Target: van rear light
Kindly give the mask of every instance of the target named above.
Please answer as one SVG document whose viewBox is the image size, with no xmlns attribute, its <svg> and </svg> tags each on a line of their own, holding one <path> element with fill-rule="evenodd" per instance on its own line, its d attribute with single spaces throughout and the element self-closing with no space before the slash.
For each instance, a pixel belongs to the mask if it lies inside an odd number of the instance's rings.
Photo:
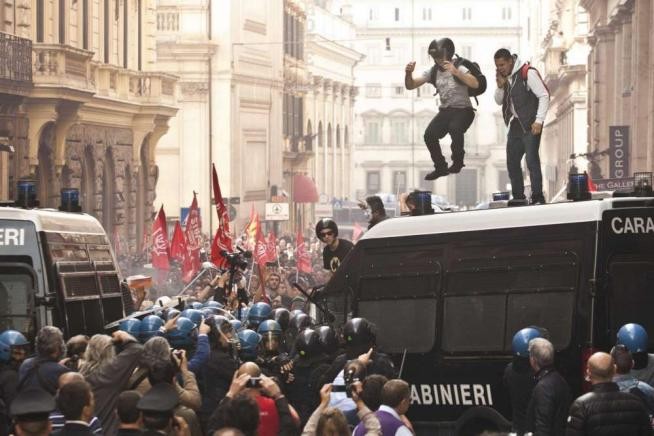
<svg viewBox="0 0 654 436">
<path fill-rule="evenodd" d="M 581 357 L 581 376 L 582 384 L 581 388 L 583 393 L 589 392 L 592 386 L 590 382 L 586 380 L 586 371 L 587 363 L 590 358 L 593 354 L 599 350 L 591 346 L 586 347 L 582 348 Z"/>
</svg>

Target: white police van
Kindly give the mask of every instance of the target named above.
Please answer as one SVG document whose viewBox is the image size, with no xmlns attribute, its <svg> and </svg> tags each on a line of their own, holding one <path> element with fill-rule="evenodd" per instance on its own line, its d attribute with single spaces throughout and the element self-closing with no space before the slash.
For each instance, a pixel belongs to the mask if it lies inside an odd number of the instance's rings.
<svg viewBox="0 0 654 436">
<path fill-rule="evenodd" d="M 53 210 L 0 207 L 0 330 L 13 329 L 23 332 L 33 339 L 36 330 L 45 325 L 54 325 L 60 327 L 67 337 L 77 334 L 91 334 L 103 332 L 105 325 L 125 315 L 119 272 L 108 238 L 101 224 L 94 217 L 80 213 L 70 213 Z"/>
<path fill-rule="evenodd" d="M 654 334 L 654 197 L 631 197 L 471 211 L 391 219 L 380 223 L 363 236 L 327 285 L 324 290 L 332 307 L 346 307 L 345 316 L 361 316 L 373 321 L 378 327 L 378 347 L 392 356 L 398 367 L 404 367 L 401 376 L 410 383 L 412 404 L 408 415 L 422 434 L 449 434 L 452 425 L 467 409 L 477 406 L 491 406 L 510 419 L 510 403 L 502 382 L 503 370 L 511 358 L 511 340 L 515 332 L 526 326 L 535 325 L 547 328 L 557 352 L 557 365 L 570 384 L 575 395 L 582 392 L 584 362 L 595 349 L 607 350 L 614 344 L 617 330 L 625 323 L 637 322 Z"/>
</svg>

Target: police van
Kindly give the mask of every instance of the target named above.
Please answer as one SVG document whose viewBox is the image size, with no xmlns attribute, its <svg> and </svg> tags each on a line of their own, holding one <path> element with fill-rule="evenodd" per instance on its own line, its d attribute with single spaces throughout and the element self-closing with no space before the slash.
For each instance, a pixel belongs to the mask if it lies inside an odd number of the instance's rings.
<svg viewBox="0 0 654 436">
<path fill-rule="evenodd" d="M 33 338 L 37 330 L 44 325 L 53 325 L 61 328 L 67 338 L 77 334 L 91 334 L 103 332 L 105 325 L 125 315 L 119 272 L 108 237 L 100 223 L 93 217 L 80 213 L 70 213 L 53 210 L 0 207 L 0 330 L 14 329 L 22 332 Z"/>
<path fill-rule="evenodd" d="M 508 396 L 502 382 L 503 369 L 511 359 L 511 343 L 514 333 L 528 325 L 548 328 L 557 353 L 557 366 L 568 381 L 575 395 L 582 393 L 584 361 L 596 350 L 608 350 L 615 342 L 617 330 L 626 323 L 635 321 L 654 333 L 654 198 L 632 197 L 493 209 L 392 219 L 380 223 L 362 237 L 324 290 L 332 307 L 346 307 L 344 316 L 361 316 L 373 321 L 378 327 L 377 343 L 380 350 L 391 354 L 404 379 L 411 384 L 410 420 L 429 435 L 448 428 L 470 407 L 491 405 L 509 419 L 511 414 Z M 654 334 L 650 334 L 650 346 L 654 349 Z"/>
</svg>

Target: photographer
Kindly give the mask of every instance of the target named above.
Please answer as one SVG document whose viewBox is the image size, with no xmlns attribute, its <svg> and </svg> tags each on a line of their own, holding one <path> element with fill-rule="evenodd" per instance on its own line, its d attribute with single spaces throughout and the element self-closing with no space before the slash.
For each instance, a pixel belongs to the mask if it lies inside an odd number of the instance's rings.
<svg viewBox="0 0 654 436">
<path fill-rule="evenodd" d="M 464 166 L 464 134 L 473 122 L 475 116 L 469 97 L 469 88 L 476 89 L 480 86 L 478 79 L 466 68 L 461 65 L 457 67 L 453 61 L 455 46 L 451 39 L 447 38 L 431 41 L 428 49 L 429 55 L 433 58 L 435 65 L 425 71 L 417 78 L 412 77 L 416 63 L 412 61 L 408 63 L 405 69 L 405 86 L 407 90 L 412 90 L 426 83 L 431 83 L 435 86 L 440 99 L 440 105 L 438 113 L 425 130 L 424 139 L 434 164 L 435 170 L 425 176 L 425 180 L 434 180 L 440 177 L 455 173 L 459 173 Z M 441 151 L 439 140 L 448 134 L 451 136 L 452 164 L 449 168 Z"/>
<path fill-rule="evenodd" d="M 325 384 L 320 391 L 321 403 L 311 416 L 302 433 L 302 436 L 324 436 L 334 434 L 350 434 L 347 420 L 340 410 L 332 408 L 328 408 L 332 389 L 332 384 Z M 357 415 L 361 423 L 360 425 L 365 431 L 366 436 L 382 435 L 380 422 L 376 415 L 369 409 L 361 399 L 362 387 L 361 382 L 353 382 L 351 391 L 352 399 L 356 405 Z"/>
<path fill-rule="evenodd" d="M 259 422 L 257 436 L 284 436 L 297 434 L 299 420 L 296 413 L 288 403 L 277 384 L 270 378 L 262 375 L 259 367 L 251 361 L 243 364 L 235 374 L 228 393 L 218 406 L 211 417 L 209 424 L 209 433 L 221 428 L 224 422 L 222 418 L 230 408 L 231 404 L 239 394 L 243 393 L 256 402 L 259 412 Z"/>
</svg>

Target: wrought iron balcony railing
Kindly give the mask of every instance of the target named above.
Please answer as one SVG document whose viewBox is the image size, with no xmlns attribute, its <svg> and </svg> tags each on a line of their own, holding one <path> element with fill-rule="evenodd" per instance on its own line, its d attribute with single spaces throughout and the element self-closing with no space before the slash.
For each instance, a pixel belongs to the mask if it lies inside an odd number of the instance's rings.
<svg viewBox="0 0 654 436">
<path fill-rule="evenodd" d="M 13 82 L 21 82 L 28 84 L 32 82 L 32 44 L 31 40 L 0 32 L 0 79 Z"/>
</svg>

